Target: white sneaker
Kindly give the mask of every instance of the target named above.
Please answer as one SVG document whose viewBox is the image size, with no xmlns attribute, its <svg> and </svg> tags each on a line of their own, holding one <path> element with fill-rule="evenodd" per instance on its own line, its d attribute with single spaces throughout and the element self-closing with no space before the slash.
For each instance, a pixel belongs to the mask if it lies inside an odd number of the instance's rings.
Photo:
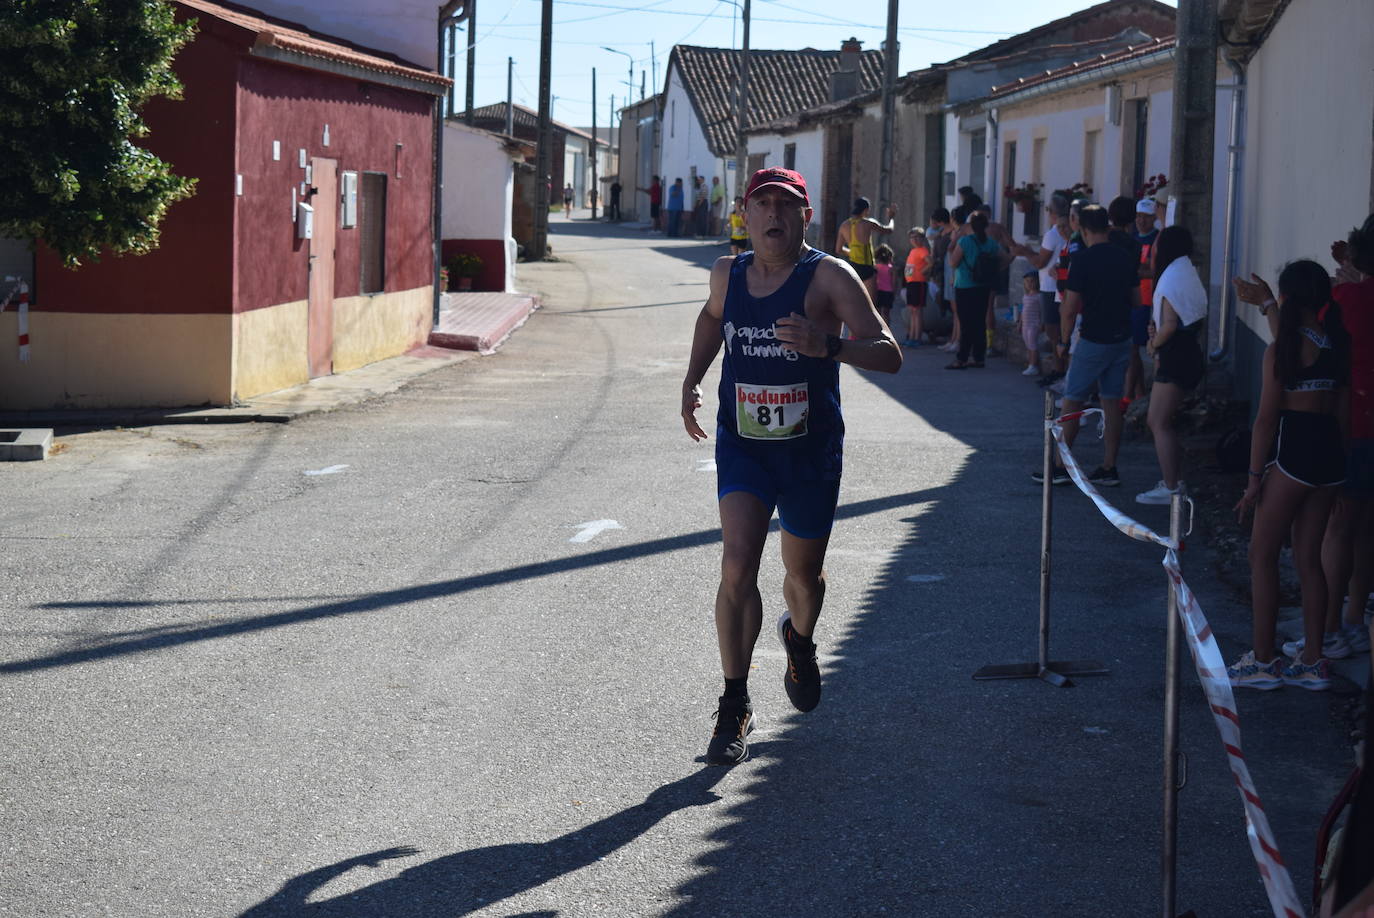
<svg viewBox="0 0 1374 918">
<path fill-rule="evenodd" d="M 1024 376 L 1039 376 L 1040 372 L 1038 368 L 1034 366 L 1027 366 L 1020 374 Z"/>
<path fill-rule="evenodd" d="M 1354 654 L 1361 654 L 1370 652 L 1371 643 L 1368 629 L 1362 624 L 1347 624 L 1342 626 L 1341 633 Z"/>
<path fill-rule="evenodd" d="M 1344 659 L 1352 656 L 1352 649 L 1341 631 L 1324 633 L 1322 644 L 1322 657 L 1328 659 Z M 1305 644 L 1305 638 L 1300 638 L 1295 641 L 1286 642 L 1282 647 L 1284 653 L 1295 660 L 1299 659 Z"/>
<path fill-rule="evenodd" d="M 1178 493 L 1178 489 L 1169 489 L 1161 479 L 1154 488 L 1136 495 L 1135 499 L 1137 503 L 1147 505 L 1169 505 L 1173 496 Z"/>
</svg>

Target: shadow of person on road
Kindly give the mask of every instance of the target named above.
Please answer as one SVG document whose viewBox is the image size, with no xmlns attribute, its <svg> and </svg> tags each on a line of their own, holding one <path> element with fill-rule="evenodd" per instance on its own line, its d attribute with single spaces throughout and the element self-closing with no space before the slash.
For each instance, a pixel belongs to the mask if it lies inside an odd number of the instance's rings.
<svg viewBox="0 0 1374 918">
<path fill-rule="evenodd" d="M 362 854 L 289 879 L 275 895 L 242 913 L 241 918 L 293 915 L 343 916 L 361 918 L 404 915 L 410 918 L 454 918 L 510 897 L 587 866 L 633 841 L 671 813 L 691 807 L 714 803 L 721 798 L 712 790 L 729 769 L 707 767 L 652 791 L 643 802 L 547 842 L 501 844 L 448 854 L 407 869 L 396 876 L 330 899 L 308 903 L 309 896 L 329 882 L 357 867 L 376 867 L 387 861 L 418 854 L 415 848 L 403 846 Z"/>
</svg>

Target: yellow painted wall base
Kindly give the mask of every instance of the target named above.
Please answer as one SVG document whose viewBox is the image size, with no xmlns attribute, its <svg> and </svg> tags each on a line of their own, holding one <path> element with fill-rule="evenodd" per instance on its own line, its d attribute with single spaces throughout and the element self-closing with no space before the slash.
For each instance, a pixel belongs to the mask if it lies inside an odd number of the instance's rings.
<svg viewBox="0 0 1374 918">
<path fill-rule="evenodd" d="M 11 309 L 0 314 L 0 411 L 72 408 L 218 406 L 307 383 L 307 301 L 294 301 L 236 315 L 173 315 L 62 313 L 34 309 L 30 314 L 31 360 L 18 362 L 17 315 Z M 339 298 L 334 303 L 334 372 L 340 373 L 401 354 L 426 341 L 432 322 L 432 286 L 397 293 Z"/>
<path fill-rule="evenodd" d="M 0 315 L 0 410 L 29 410 L 59 408 L 168 407 L 229 404 L 231 396 L 231 318 L 227 315 L 177 315 L 60 313 L 33 309 L 29 317 L 31 356 L 28 363 L 18 362 L 16 313 L 8 309 Z"/>
<path fill-rule="evenodd" d="M 433 323 L 433 287 L 427 286 L 396 293 L 337 298 L 334 303 L 334 373 L 345 372 L 380 360 L 399 355 L 425 342 Z"/>
</svg>

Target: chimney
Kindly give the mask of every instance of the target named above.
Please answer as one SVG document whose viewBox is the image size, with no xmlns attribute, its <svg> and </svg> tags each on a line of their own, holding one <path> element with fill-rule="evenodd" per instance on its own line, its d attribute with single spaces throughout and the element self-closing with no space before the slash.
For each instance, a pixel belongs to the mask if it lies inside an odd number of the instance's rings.
<svg viewBox="0 0 1374 918">
<path fill-rule="evenodd" d="M 841 44 L 838 69 L 831 74 L 830 101 L 840 101 L 858 94 L 860 85 L 859 72 L 862 42 L 853 36 Z"/>
</svg>

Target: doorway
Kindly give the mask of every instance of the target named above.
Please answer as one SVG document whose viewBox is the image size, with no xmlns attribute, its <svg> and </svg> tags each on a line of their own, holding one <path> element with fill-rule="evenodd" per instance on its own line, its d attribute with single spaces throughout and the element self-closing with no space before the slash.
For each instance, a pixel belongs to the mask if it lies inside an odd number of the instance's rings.
<svg viewBox="0 0 1374 918">
<path fill-rule="evenodd" d="M 337 223 L 337 160 L 318 158 L 311 159 L 312 194 L 309 201 L 314 210 L 312 237 L 309 241 L 308 320 L 308 357 L 310 378 L 332 374 L 333 314 L 335 253 L 335 242 Z"/>
</svg>

